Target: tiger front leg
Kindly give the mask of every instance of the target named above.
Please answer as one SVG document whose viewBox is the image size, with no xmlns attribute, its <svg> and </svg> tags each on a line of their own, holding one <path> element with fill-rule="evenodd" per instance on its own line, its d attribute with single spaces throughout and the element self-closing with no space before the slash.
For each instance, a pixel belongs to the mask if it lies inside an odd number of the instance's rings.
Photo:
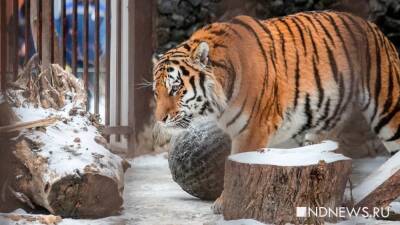
<svg viewBox="0 0 400 225">
<path fill-rule="evenodd" d="M 311 133 L 306 133 L 304 136 L 304 138 L 302 144 L 301 142 L 302 146 L 306 146 L 315 144 L 319 143 L 324 140 L 329 139 L 329 137 L 333 138 L 332 137 L 334 136 L 328 136 L 330 135 L 327 133 L 315 133 L 309 132 Z"/>
<path fill-rule="evenodd" d="M 270 133 L 266 127 L 261 127 L 257 128 L 254 128 L 250 130 L 245 130 L 238 135 L 232 138 L 232 145 L 231 154 L 234 154 L 242 152 L 254 151 L 262 148 L 266 148 L 269 140 Z"/>
<path fill-rule="evenodd" d="M 212 208 L 214 214 L 222 214 L 223 210 L 223 191 L 220 196 L 215 200 L 211 208 Z"/>
</svg>

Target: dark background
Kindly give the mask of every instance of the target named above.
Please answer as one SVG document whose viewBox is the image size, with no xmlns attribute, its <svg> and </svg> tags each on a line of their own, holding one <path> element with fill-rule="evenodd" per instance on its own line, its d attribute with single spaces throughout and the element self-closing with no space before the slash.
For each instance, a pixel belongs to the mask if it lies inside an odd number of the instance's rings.
<svg viewBox="0 0 400 225">
<path fill-rule="evenodd" d="M 157 52 L 162 52 L 171 48 L 188 38 L 193 32 L 206 24 L 218 21 L 225 21 L 237 15 L 246 14 L 261 19 L 282 16 L 302 11 L 321 10 L 333 10 L 350 12 L 376 23 L 395 45 L 400 51 L 400 0 L 202 0 L 157 0 L 156 27 L 157 45 Z"/>
</svg>

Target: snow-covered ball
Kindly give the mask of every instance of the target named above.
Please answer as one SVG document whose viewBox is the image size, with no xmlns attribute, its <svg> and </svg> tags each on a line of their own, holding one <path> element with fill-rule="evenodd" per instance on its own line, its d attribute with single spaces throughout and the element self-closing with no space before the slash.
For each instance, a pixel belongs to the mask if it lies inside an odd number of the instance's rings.
<svg viewBox="0 0 400 225">
<path fill-rule="evenodd" d="M 206 121 L 202 121 L 194 124 L 188 129 L 182 132 L 173 139 L 171 145 L 168 162 L 174 181 L 178 183 L 184 191 L 198 198 L 206 200 L 213 200 L 219 197 L 222 192 L 224 176 L 225 160 L 230 153 L 231 143 L 229 136 L 222 131 L 214 122 Z"/>
</svg>

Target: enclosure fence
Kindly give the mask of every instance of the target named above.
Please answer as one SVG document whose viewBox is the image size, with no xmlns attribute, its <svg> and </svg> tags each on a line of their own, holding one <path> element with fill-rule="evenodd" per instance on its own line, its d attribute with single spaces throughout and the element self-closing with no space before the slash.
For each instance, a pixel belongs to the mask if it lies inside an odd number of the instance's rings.
<svg viewBox="0 0 400 225">
<path fill-rule="evenodd" d="M 144 124 L 150 113 L 149 105 L 144 98 L 151 96 L 147 91 L 137 90 L 138 84 L 149 78 L 149 64 L 152 52 L 152 41 L 139 36 L 147 32 L 148 37 L 152 37 L 152 9 L 153 1 L 100 0 L 0 0 L 0 90 L 5 90 L 8 83 L 16 79 L 19 71 L 29 60 L 32 55 L 38 54 L 43 66 L 55 62 L 65 69 L 69 70 L 75 75 L 83 79 L 89 97 L 87 109 L 102 116 L 105 127 L 104 132 L 107 136 L 115 135 L 115 142 L 121 141 L 121 135 L 126 136 L 128 145 L 125 150 L 133 151 L 137 142 L 136 137 L 138 132 L 143 129 Z M 122 107 L 124 103 L 121 96 L 122 76 L 122 58 L 124 48 L 128 49 L 127 71 L 128 87 L 128 99 L 126 103 L 128 107 L 128 124 L 122 125 Z M 128 24 L 127 41 L 127 46 L 123 46 L 122 36 L 124 23 L 123 10 L 126 10 Z M 115 70 L 111 75 L 111 46 L 114 41 L 115 61 Z M 111 112 L 111 91 L 116 97 L 112 105 L 116 107 L 114 113 Z M 110 125 L 110 116 L 115 116 L 113 126 Z M 114 29 L 116 32 L 112 41 L 112 33 Z M 115 83 L 111 84 L 111 79 L 115 79 Z M 111 23 L 112 16 L 115 22 Z M 139 51 L 142 56 L 137 55 Z M 135 98 L 138 94 L 142 95 Z M 113 30 L 112 26 L 116 26 Z"/>
</svg>

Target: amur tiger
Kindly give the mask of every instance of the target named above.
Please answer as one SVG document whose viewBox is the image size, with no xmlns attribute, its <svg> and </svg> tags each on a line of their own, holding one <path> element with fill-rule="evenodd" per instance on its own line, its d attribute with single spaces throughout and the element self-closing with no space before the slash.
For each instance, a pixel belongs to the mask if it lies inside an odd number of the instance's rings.
<svg viewBox="0 0 400 225">
<path fill-rule="evenodd" d="M 261 21 L 247 16 L 238 16 L 227 22 L 213 23 L 197 31 L 186 41 L 162 55 L 155 63 L 153 69 L 154 79 L 153 86 L 156 102 L 156 118 L 162 127 L 172 129 L 186 128 L 197 118 L 205 116 L 215 118 L 220 127 L 232 137 L 232 153 L 254 150 L 284 141 L 291 138 L 304 137 L 304 143 L 313 142 L 340 127 L 349 115 L 354 106 L 359 107 L 371 128 L 380 138 L 389 151 L 400 150 L 400 62 L 398 53 L 394 46 L 375 25 L 360 18 L 346 13 L 322 11 L 324 12 L 304 12 L 280 18 L 275 18 Z"/>
</svg>

